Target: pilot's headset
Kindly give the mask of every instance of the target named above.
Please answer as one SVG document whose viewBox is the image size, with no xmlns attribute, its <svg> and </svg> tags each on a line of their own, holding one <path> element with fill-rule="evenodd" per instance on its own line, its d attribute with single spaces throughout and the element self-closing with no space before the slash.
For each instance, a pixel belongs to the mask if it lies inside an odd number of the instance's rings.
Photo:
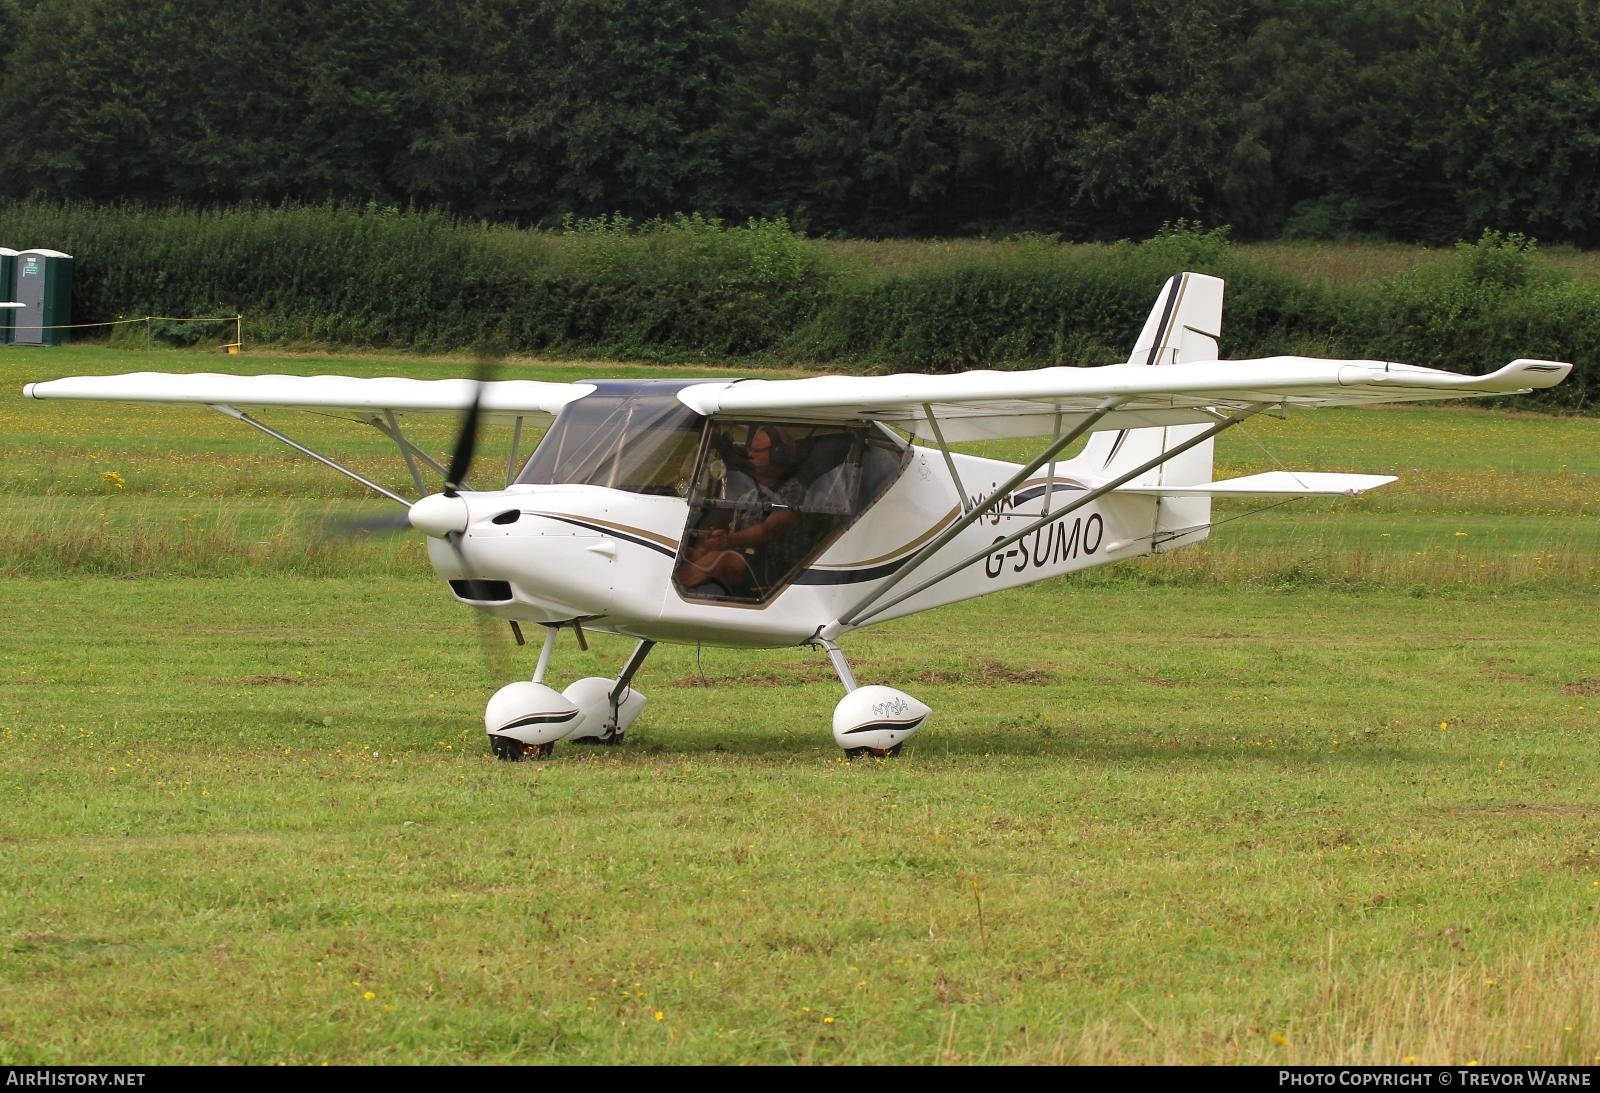
<svg viewBox="0 0 1600 1093">
<path fill-rule="evenodd" d="M 795 458 L 794 446 L 779 427 L 767 424 L 756 425 L 752 430 L 746 449 L 755 442 L 756 436 L 765 434 L 771 445 L 769 457 L 773 465 L 782 468 L 786 473 L 793 470 Z"/>
</svg>

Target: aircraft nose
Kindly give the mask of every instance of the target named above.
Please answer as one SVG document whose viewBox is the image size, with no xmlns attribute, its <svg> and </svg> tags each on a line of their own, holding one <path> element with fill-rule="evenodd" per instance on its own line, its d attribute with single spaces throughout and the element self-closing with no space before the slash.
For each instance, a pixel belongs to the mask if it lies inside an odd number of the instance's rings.
<svg viewBox="0 0 1600 1093">
<path fill-rule="evenodd" d="M 465 500 L 459 496 L 451 496 L 441 493 L 427 496 L 417 501 L 409 509 L 408 518 L 413 527 L 431 537 L 444 539 L 450 532 L 464 532 L 468 522 L 468 508 Z"/>
</svg>

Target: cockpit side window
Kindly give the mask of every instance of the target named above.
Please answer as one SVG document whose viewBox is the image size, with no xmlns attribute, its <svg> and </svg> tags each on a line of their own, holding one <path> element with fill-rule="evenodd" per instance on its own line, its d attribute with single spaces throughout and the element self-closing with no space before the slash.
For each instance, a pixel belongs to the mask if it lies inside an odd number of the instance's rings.
<svg viewBox="0 0 1600 1093">
<path fill-rule="evenodd" d="M 690 497 L 690 511 L 674 574 L 675 587 L 686 599 L 765 604 L 784 589 L 891 485 L 909 457 L 909 449 L 892 434 L 874 425 L 822 425 L 805 423 L 718 419 L 711 424 Z"/>
</svg>

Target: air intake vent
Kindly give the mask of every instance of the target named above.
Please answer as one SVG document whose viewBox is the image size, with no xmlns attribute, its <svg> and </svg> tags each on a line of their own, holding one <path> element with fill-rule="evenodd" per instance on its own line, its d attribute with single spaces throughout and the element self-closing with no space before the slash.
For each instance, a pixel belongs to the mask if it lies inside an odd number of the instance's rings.
<svg viewBox="0 0 1600 1093">
<path fill-rule="evenodd" d="M 453 579 L 448 582 L 454 594 L 460 599 L 477 602 L 506 602 L 512 599 L 511 587 L 508 582 L 495 580 L 471 580 Z"/>
</svg>

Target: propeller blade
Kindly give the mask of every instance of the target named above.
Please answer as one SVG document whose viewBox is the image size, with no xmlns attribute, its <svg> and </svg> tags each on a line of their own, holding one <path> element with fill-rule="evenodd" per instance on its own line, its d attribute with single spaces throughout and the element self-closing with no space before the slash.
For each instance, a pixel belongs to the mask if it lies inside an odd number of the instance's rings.
<svg viewBox="0 0 1600 1093">
<path fill-rule="evenodd" d="M 501 620 L 482 612 L 474 612 L 477 617 L 479 640 L 486 668 L 491 681 L 503 681 L 516 675 L 513 669 L 514 662 L 506 631 L 501 628 Z M 455 553 L 464 571 L 468 570 L 467 560 L 461 544 L 462 532 L 452 531 L 443 536 L 444 540 Z M 520 630 L 513 621 L 511 630 L 518 638 L 518 644 L 522 644 Z"/>
<path fill-rule="evenodd" d="M 474 457 L 481 420 L 481 405 L 484 386 L 488 381 L 491 368 L 486 361 L 480 361 L 475 377 L 476 385 L 472 401 L 463 419 L 446 477 L 443 493 L 450 497 L 456 496 L 464 483 Z"/>
<path fill-rule="evenodd" d="M 401 512 L 340 520 L 330 526 L 331 532 L 341 538 L 349 538 L 365 535 L 384 535 L 411 529 L 409 512 Z"/>
</svg>

